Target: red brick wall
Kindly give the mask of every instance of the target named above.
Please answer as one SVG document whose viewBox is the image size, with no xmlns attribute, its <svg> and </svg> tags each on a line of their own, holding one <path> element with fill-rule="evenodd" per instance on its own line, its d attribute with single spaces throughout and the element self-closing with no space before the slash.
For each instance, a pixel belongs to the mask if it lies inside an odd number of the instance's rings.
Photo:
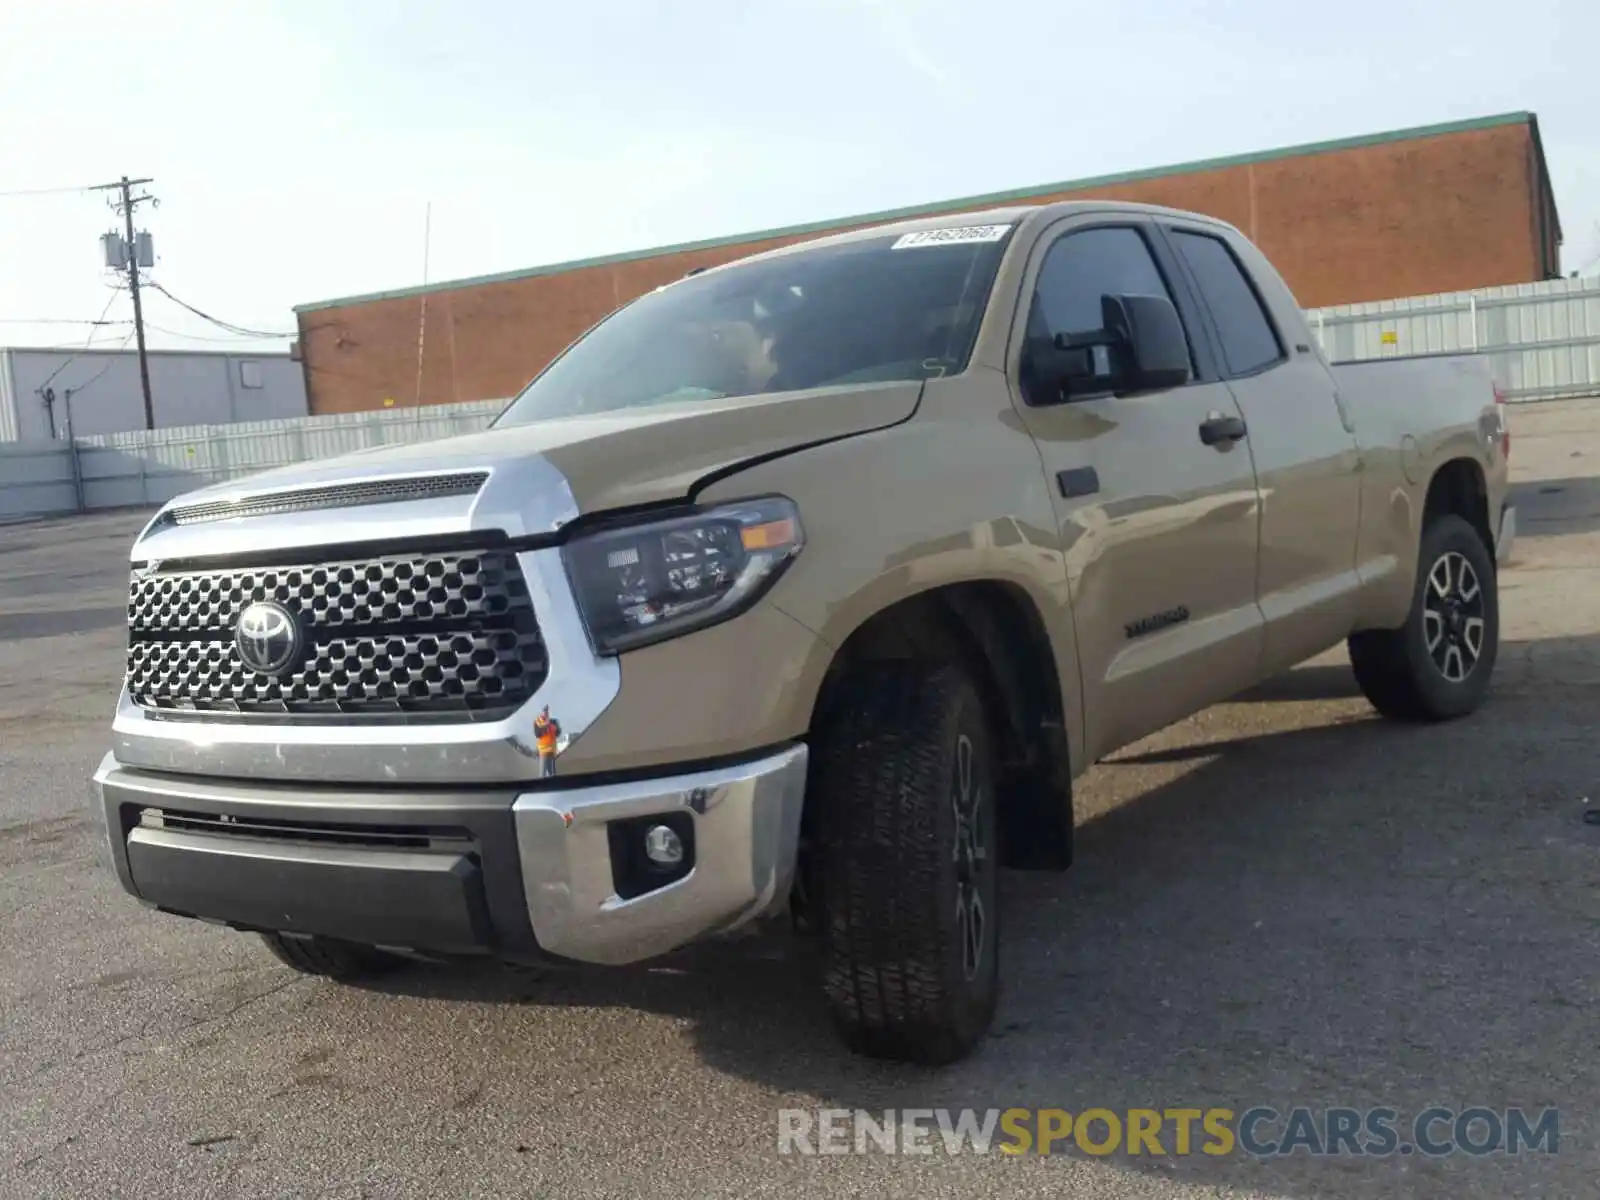
<svg viewBox="0 0 1600 1200">
<path fill-rule="evenodd" d="M 1042 196 L 1038 200 L 1113 198 L 1200 211 L 1239 226 L 1275 262 L 1303 306 L 1315 307 L 1542 279 L 1541 234 L 1535 206 L 1539 191 L 1529 126 L 1511 124 Z M 425 404 L 510 396 L 574 338 L 621 303 L 697 268 L 800 240 L 807 234 L 428 293 L 422 395 Z M 327 413 L 415 403 L 420 296 L 407 296 L 301 312 L 300 337 L 311 412 Z"/>
</svg>

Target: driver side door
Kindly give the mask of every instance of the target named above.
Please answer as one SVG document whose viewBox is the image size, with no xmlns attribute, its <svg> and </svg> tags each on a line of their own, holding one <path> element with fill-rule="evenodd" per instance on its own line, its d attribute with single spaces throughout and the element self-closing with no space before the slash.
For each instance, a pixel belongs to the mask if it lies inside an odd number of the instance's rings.
<svg viewBox="0 0 1600 1200">
<path fill-rule="evenodd" d="M 1082 675 L 1085 749 L 1088 762 L 1254 683 L 1263 651 L 1264 625 L 1255 590 L 1261 504 L 1241 411 L 1213 361 L 1199 323 L 1196 303 L 1160 235 L 1146 223 L 1119 213 L 1116 218 L 1068 217 L 1041 237 L 1030 258 L 1009 361 L 1015 408 L 1038 446 L 1065 550 Z M 1099 380 L 1076 392 L 1039 377 L 1037 364 L 1049 356 L 1028 348 L 1095 337 L 1102 322 L 1102 297 L 1131 294 L 1162 297 L 1176 308 L 1190 350 L 1190 379 L 1179 386 L 1129 393 L 1117 377 L 1118 356 L 1096 349 Z"/>
</svg>

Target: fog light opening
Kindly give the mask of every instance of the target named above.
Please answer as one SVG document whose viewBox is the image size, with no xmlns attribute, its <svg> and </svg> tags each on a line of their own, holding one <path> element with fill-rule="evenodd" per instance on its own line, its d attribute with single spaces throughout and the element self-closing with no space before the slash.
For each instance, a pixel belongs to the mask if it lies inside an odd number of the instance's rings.
<svg viewBox="0 0 1600 1200">
<path fill-rule="evenodd" d="M 671 869 L 681 865 L 684 854 L 684 845 L 678 834 L 666 825 L 659 824 L 649 827 L 644 836 L 644 850 L 646 858 L 653 866 L 663 869 Z"/>
<path fill-rule="evenodd" d="M 697 852 L 693 813 L 677 810 L 608 822 L 607 831 L 614 886 L 618 897 L 626 901 L 671 885 L 690 876 L 694 870 Z"/>
</svg>

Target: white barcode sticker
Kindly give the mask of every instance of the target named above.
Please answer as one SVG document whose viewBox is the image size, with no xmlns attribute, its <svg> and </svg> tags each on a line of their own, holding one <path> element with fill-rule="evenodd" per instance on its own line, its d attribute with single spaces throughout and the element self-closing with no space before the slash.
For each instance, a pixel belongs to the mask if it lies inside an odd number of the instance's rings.
<svg viewBox="0 0 1600 1200">
<path fill-rule="evenodd" d="M 972 243 L 983 243 L 999 241 L 1012 226 L 1008 224 L 933 229 L 904 234 L 892 244 L 891 249 L 899 249 L 923 246 Z"/>
</svg>

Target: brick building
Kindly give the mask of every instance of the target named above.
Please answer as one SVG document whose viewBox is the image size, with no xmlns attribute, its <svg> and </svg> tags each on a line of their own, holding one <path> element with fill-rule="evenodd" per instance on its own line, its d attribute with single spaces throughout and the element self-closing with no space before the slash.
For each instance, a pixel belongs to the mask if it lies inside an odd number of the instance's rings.
<svg viewBox="0 0 1600 1200">
<path fill-rule="evenodd" d="M 781 229 L 558 264 L 416 288 L 303 305 L 296 308 L 310 410 L 319 414 L 411 403 L 416 396 L 418 323 L 425 318 L 424 403 L 509 397 L 577 336 L 619 305 L 686 272 L 826 233 L 907 217 L 1067 199 L 1110 198 L 1196 210 L 1230 222 L 1252 237 L 1281 270 L 1302 305 L 1314 307 L 1557 278 L 1561 233 L 1535 115 L 1515 113 L 935 203 Z"/>
</svg>

